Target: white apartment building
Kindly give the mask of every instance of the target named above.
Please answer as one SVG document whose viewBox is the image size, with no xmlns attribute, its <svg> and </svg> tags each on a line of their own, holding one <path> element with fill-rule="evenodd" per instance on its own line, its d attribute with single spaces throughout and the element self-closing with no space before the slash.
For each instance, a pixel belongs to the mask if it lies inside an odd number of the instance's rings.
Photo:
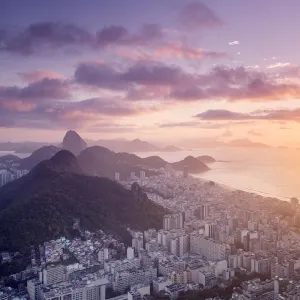
<svg viewBox="0 0 300 300">
<path fill-rule="evenodd" d="M 191 234 L 190 239 L 190 252 L 192 253 L 199 254 L 205 257 L 210 260 L 224 260 L 226 257 L 226 244 L 215 241 L 202 235 L 196 234 Z"/>
<path fill-rule="evenodd" d="M 35 279 L 32 279 L 27 281 L 27 289 L 30 299 L 31 300 L 40 300 L 41 298 L 41 292 L 42 284 L 39 280 Z"/>
<path fill-rule="evenodd" d="M 66 269 L 63 265 L 59 264 L 52 264 L 54 265 L 49 265 L 41 271 L 40 272 L 39 276 L 40 282 L 44 284 L 46 286 L 62 282 L 66 280 Z"/>
<path fill-rule="evenodd" d="M 71 283 L 61 287 L 54 287 L 49 291 L 45 292 L 43 295 L 43 300 L 105 300 L 106 285 L 110 282 L 106 279 L 98 279 L 93 281 L 84 281 L 75 283 Z"/>
</svg>

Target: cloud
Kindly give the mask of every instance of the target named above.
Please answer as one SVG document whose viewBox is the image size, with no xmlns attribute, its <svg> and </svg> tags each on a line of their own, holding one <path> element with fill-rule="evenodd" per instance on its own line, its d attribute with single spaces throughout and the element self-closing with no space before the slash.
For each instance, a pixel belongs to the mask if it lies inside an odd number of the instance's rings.
<svg viewBox="0 0 300 300">
<path fill-rule="evenodd" d="M 103 28 L 94 33 L 74 24 L 68 24 L 60 22 L 38 22 L 30 25 L 18 32 L 10 30 L 2 30 L 2 34 L 0 36 L 0 51 L 4 51 L 12 53 L 17 53 L 25 55 L 30 55 L 42 50 L 53 49 L 60 49 L 64 47 L 88 47 L 94 49 L 117 45 L 127 45 L 131 46 L 138 45 L 143 45 L 151 43 L 164 37 L 164 31 L 158 24 L 143 24 L 137 33 L 130 33 L 124 26 L 111 26 Z"/>
<path fill-rule="evenodd" d="M 194 101 L 199 100 L 210 100 L 208 99 L 218 100 L 225 99 L 229 101 L 266 101 L 281 100 L 300 97 L 300 85 L 291 82 L 287 83 L 281 83 L 268 74 L 263 72 L 252 69 L 247 69 L 244 67 L 231 68 L 219 66 L 214 68 L 208 73 L 191 76 L 190 84 L 182 84 L 174 87 L 171 93 L 171 97 L 177 99 Z"/>
<path fill-rule="evenodd" d="M 171 86 L 179 84 L 182 81 L 186 80 L 185 75 L 180 68 L 173 66 L 168 66 L 164 64 L 156 62 L 139 62 L 124 70 L 118 70 L 101 63 L 80 63 L 75 72 L 75 80 L 79 83 L 115 90 L 125 90 L 134 85 L 151 86 Z"/>
<path fill-rule="evenodd" d="M 25 82 L 30 83 L 41 80 L 45 78 L 58 79 L 62 79 L 62 77 L 60 74 L 53 72 L 49 71 L 45 71 L 37 70 L 36 71 L 24 72 L 19 72 L 18 74 L 21 79 Z"/>
<path fill-rule="evenodd" d="M 77 67 L 75 71 L 74 77 L 76 82 L 83 84 L 94 86 L 101 88 L 115 90 L 123 90 L 127 87 L 126 83 L 121 80 L 119 72 L 110 66 L 102 63 L 96 62 L 87 62 L 83 63 L 80 63 Z"/>
<path fill-rule="evenodd" d="M 140 96 L 140 100 L 154 99 L 148 95 L 152 93 L 149 89 L 151 87 L 155 88 L 153 95 L 158 99 L 184 101 L 222 100 L 235 101 L 256 101 L 261 102 L 287 99 L 300 97 L 300 85 L 291 82 L 282 83 L 273 76 L 253 68 L 238 67 L 232 68 L 221 66 L 214 67 L 210 72 L 202 74 L 190 73 L 175 65 L 167 65 L 161 62 L 149 61 L 139 61 L 127 67 L 117 68 L 100 63 L 83 63 L 78 66 L 75 72 L 75 80 L 79 83 L 112 90 L 127 91 L 129 95 L 135 95 L 135 99 Z"/>
<path fill-rule="evenodd" d="M 223 120 L 221 121 L 228 120 L 244 120 L 251 119 L 249 115 L 242 113 L 233 112 L 228 110 L 208 110 L 204 112 L 197 115 L 195 116 L 198 118 L 202 120 Z"/>
<path fill-rule="evenodd" d="M 300 78 L 300 66 L 294 65 L 289 65 L 287 66 L 281 70 L 280 69 L 280 74 L 287 77 L 292 78 Z"/>
<path fill-rule="evenodd" d="M 154 53 L 153 58 L 155 59 L 167 57 L 167 58 L 182 59 L 206 59 L 208 58 L 213 59 L 217 59 L 227 57 L 227 54 L 224 52 L 212 51 L 206 50 L 199 48 L 192 48 L 185 45 L 179 42 L 174 42 L 168 44 L 164 46 L 159 47 L 154 50 Z"/>
<path fill-rule="evenodd" d="M 226 128 L 226 126 L 230 126 L 239 125 L 249 124 L 249 122 L 244 121 L 240 121 L 234 122 L 236 121 L 224 122 L 211 122 L 193 121 L 189 121 L 185 122 L 176 122 L 159 124 L 157 125 L 161 128 L 165 128 L 188 127 L 204 129 L 215 129 Z"/>
<path fill-rule="evenodd" d="M 248 135 L 256 136 L 260 136 L 263 135 L 259 132 L 252 129 L 253 130 L 249 130 L 248 133 Z"/>
<path fill-rule="evenodd" d="M 0 105 L 0 118 L 1 122 L 0 127 L 43 128 L 64 129 L 71 128 L 78 128 L 94 124 L 105 119 L 119 118 L 137 115 L 141 113 L 148 113 L 151 109 L 139 105 L 135 105 L 122 101 L 122 99 L 112 98 L 102 99 L 104 98 L 93 98 L 80 101 L 60 101 L 58 100 L 45 103 L 43 102 L 31 107 L 27 110 L 12 110 L 4 106 Z"/>
<path fill-rule="evenodd" d="M 290 65 L 290 63 L 286 62 L 288 63 L 277 62 L 279 63 L 272 64 L 266 67 L 269 69 L 278 68 L 286 67 Z"/>
<path fill-rule="evenodd" d="M 10 86 L 0 86 L 0 106 L 4 107 L 11 110 L 25 110 L 29 109 L 40 102 L 50 100 L 57 99 L 61 100 L 65 99 L 69 97 L 69 87 L 68 82 L 58 79 L 49 78 L 45 78 L 38 81 L 33 82 L 24 87 Z"/>
<path fill-rule="evenodd" d="M 143 45 L 153 43 L 153 41 L 162 39 L 164 37 L 164 33 L 162 29 L 159 25 L 155 24 L 144 24 L 140 29 L 137 34 L 131 34 L 125 27 L 121 26 L 115 26 L 105 27 L 101 30 L 96 33 L 96 40 L 97 44 L 101 46 L 118 45 Z"/>
<path fill-rule="evenodd" d="M 228 129 L 226 130 L 222 133 L 221 137 L 229 137 L 233 136 L 233 134 L 231 130 Z"/>
<path fill-rule="evenodd" d="M 222 22 L 218 16 L 207 6 L 203 3 L 194 1 L 196 2 L 191 2 L 184 6 L 183 10 L 181 11 L 179 19 L 181 24 L 185 29 L 192 30 L 198 30 L 205 27 L 211 27 L 218 26 L 222 24 Z"/>
<path fill-rule="evenodd" d="M 269 110 L 271 109 L 254 111 L 249 113 L 242 113 L 234 112 L 227 110 L 208 110 L 199 114 L 195 116 L 201 120 L 219 121 L 242 120 L 259 120 L 282 121 L 293 121 L 300 122 L 300 107 L 295 109 L 287 109 Z"/>
<path fill-rule="evenodd" d="M 112 133 L 120 133 L 133 132 L 138 129 L 139 129 L 136 125 L 132 124 L 118 124 L 111 122 L 112 123 L 103 122 L 99 122 L 98 124 L 87 127 L 86 130 L 87 132 Z"/>
<path fill-rule="evenodd" d="M 15 33 L 6 32 L 1 41 L 2 46 L 2 50 L 28 55 L 33 53 L 38 48 L 42 47 L 57 48 L 72 45 L 92 45 L 94 42 L 94 36 L 84 29 L 74 24 L 69 24 L 49 22 L 41 22 L 39 23 L 35 23 L 30 25 L 22 31 Z"/>
<path fill-rule="evenodd" d="M 118 56 L 135 61 L 161 61 L 166 59 L 179 60 L 194 60 L 201 61 L 207 59 L 216 59 L 227 58 L 228 56 L 225 52 L 213 51 L 195 47 L 190 47 L 180 42 L 171 42 L 167 43 L 149 48 L 150 47 L 141 47 L 133 48 L 123 47 L 119 47 L 114 51 Z"/>
<path fill-rule="evenodd" d="M 231 46 L 239 45 L 241 43 L 239 41 L 235 40 L 230 42 L 227 44 Z"/>
<path fill-rule="evenodd" d="M 199 126 L 200 123 L 198 122 L 193 121 L 189 122 L 180 122 L 168 123 L 160 124 L 159 127 L 162 128 L 167 128 L 184 127 L 195 127 Z"/>
</svg>

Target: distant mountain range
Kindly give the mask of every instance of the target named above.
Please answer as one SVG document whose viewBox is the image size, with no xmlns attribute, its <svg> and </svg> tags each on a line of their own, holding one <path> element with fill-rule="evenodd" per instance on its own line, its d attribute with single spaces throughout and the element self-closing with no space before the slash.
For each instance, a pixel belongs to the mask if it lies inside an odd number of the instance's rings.
<svg viewBox="0 0 300 300">
<path fill-rule="evenodd" d="M 254 142 L 248 139 L 237 139 L 235 140 L 229 141 L 227 144 L 226 142 L 226 146 L 233 147 L 237 147 L 254 148 L 269 148 L 270 146 L 266 144 L 258 142 Z"/>
<path fill-rule="evenodd" d="M 132 140 L 101 140 L 93 141 L 91 140 L 87 143 L 91 146 L 96 146 L 96 145 L 108 148 L 116 152 L 174 152 L 181 151 L 182 149 L 175 146 L 171 145 L 164 147 L 159 147 L 148 142 L 140 140 L 141 139 L 136 139 Z"/>
<path fill-rule="evenodd" d="M 120 178 L 124 180 L 134 171 L 138 176 L 140 171 L 145 171 L 147 176 L 157 174 L 157 169 L 163 168 L 169 163 L 158 156 L 153 156 L 142 158 L 134 154 L 123 152 L 118 153 L 101 146 L 94 146 L 86 148 L 86 142 L 75 132 L 67 132 L 62 145 L 75 155 L 79 153 L 78 158 L 78 163 L 84 172 L 89 175 L 94 175 L 106 177 L 113 179 L 116 172 L 120 173 Z M 13 157 L 20 163 L 20 168 L 30 170 L 43 161 L 51 158 L 62 149 L 59 148 L 50 144 L 50 146 L 45 146 L 33 152 L 28 158 L 20 159 L 16 156 Z M 198 173 L 208 171 L 209 167 L 204 163 L 208 161 L 212 162 L 213 158 L 207 156 L 203 156 L 196 158 L 192 156 L 188 156 L 183 160 L 169 164 L 177 171 L 183 171 L 184 167 L 187 166 L 190 173 Z M 138 140 L 134 143 L 140 143 Z"/>
<path fill-rule="evenodd" d="M 153 156 L 142 158 L 136 155 L 127 153 L 117 153 L 100 146 L 93 146 L 95 147 L 90 147 L 83 151 L 78 157 L 79 164 L 87 174 L 103 176 L 113 178 L 116 171 L 121 174 L 119 175 L 124 179 L 129 176 L 131 172 L 136 172 L 145 171 L 147 176 L 157 173 L 154 169 L 164 168 L 169 163 L 158 156 Z M 209 167 L 199 160 L 191 156 L 189 156 L 181 161 L 169 164 L 177 171 L 183 171 L 184 167 L 187 166 L 190 173 L 198 173 L 208 171 Z"/>
<path fill-rule="evenodd" d="M 19 251 L 28 249 L 32 245 L 37 245 L 47 240 L 56 238 L 62 235 L 67 236 L 72 235 L 72 225 L 75 218 L 79 218 L 83 228 L 90 230 L 100 229 L 127 242 L 130 237 L 127 228 L 142 230 L 150 228 L 162 228 L 162 216 L 168 211 L 150 200 L 137 184 L 132 187 L 132 191 L 124 189 L 121 185 L 107 178 L 93 177 L 85 175 L 76 157 L 68 151 L 62 149 L 50 159 L 40 163 L 27 175 L 0 188 L 0 250 Z"/>
<path fill-rule="evenodd" d="M 92 140 L 84 140 L 74 131 L 68 131 L 64 138 L 62 143 L 53 144 L 57 147 L 67 150 L 71 150 L 76 156 L 82 151 L 89 146 L 101 146 L 117 152 L 173 152 L 182 151 L 182 149 L 173 145 L 169 145 L 165 147 L 159 147 L 148 142 L 139 139 L 129 140 L 107 140 L 101 139 L 96 141 Z M 45 143 L 27 142 L 21 143 L 23 142 L 12 143 L 14 142 L 8 142 L 4 143 L 0 143 L 0 151 L 15 151 L 15 153 L 31 153 L 36 150 L 44 146 L 48 146 L 51 144 Z M 74 149 L 74 140 L 78 149 Z"/>
</svg>

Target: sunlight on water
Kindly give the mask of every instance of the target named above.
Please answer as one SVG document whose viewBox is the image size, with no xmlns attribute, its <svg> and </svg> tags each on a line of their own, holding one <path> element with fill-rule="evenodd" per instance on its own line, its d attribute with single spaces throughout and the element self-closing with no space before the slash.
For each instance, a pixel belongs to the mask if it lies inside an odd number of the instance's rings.
<svg viewBox="0 0 300 300">
<path fill-rule="evenodd" d="M 157 155 L 170 162 L 178 161 L 189 155 L 196 157 L 202 155 L 209 155 L 215 158 L 218 162 L 208 165 L 212 169 L 207 172 L 195 175 L 195 176 L 211 180 L 239 189 L 245 190 L 251 192 L 259 193 L 265 196 L 272 196 L 287 200 L 292 197 L 300 197 L 300 150 L 278 149 L 256 149 L 234 148 L 206 148 L 193 151 L 187 151 L 168 153 L 138 153 L 138 155 L 144 157 L 153 155 Z"/>
</svg>

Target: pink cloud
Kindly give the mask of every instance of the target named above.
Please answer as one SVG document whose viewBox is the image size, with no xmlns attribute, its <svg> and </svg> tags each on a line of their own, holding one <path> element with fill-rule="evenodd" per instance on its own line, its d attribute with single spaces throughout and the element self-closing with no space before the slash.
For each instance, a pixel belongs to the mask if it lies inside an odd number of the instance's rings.
<svg viewBox="0 0 300 300">
<path fill-rule="evenodd" d="M 41 80 L 45 78 L 56 79 L 62 79 L 63 76 L 55 72 L 49 71 L 35 70 L 37 71 L 23 72 L 19 72 L 18 74 L 23 81 L 29 83 Z"/>
</svg>

